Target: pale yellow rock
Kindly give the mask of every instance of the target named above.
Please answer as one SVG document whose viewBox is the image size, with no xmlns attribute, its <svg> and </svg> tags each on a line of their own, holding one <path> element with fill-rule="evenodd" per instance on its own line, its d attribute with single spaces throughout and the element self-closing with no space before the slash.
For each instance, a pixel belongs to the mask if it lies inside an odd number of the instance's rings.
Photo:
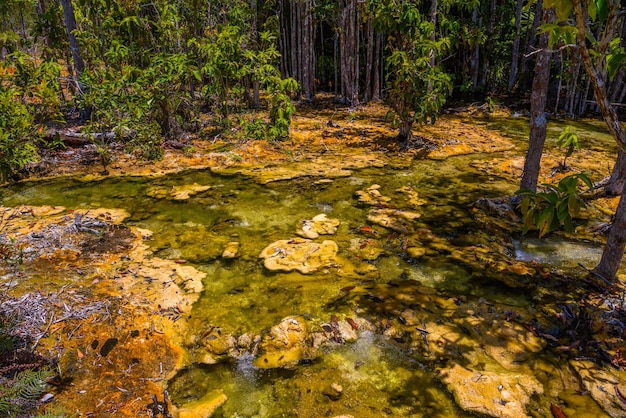
<svg viewBox="0 0 626 418">
<path fill-rule="evenodd" d="M 190 185 L 174 186 L 170 188 L 156 186 L 148 189 L 146 193 L 149 196 L 158 199 L 167 199 L 180 201 L 189 199 L 192 196 L 210 189 L 212 187 L 208 185 L 199 185 L 196 183 Z"/>
<path fill-rule="evenodd" d="M 233 241 L 226 244 L 226 246 L 222 254 L 222 258 L 231 259 L 236 257 L 239 251 L 240 243 L 238 242 Z"/>
<path fill-rule="evenodd" d="M 207 418 L 212 416 L 218 408 L 222 406 L 228 399 L 221 388 L 210 392 L 200 399 L 196 401 L 186 404 L 178 410 L 178 418 Z"/>
<path fill-rule="evenodd" d="M 619 370 L 607 367 L 599 368 L 595 363 L 588 361 L 573 361 L 570 362 L 578 374 L 585 389 L 590 392 L 591 396 L 604 410 L 610 417 L 622 417 L 626 416 L 626 406 L 620 399 L 618 392 L 623 396 L 626 396 L 626 373 L 623 369 Z"/>
<path fill-rule="evenodd" d="M 326 214 L 318 214 L 310 220 L 304 220 L 300 228 L 296 232 L 297 234 L 306 238 L 314 239 L 319 237 L 319 235 L 331 235 L 335 233 L 341 222 L 337 219 L 327 218 Z"/>
<path fill-rule="evenodd" d="M 463 409 L 469 412 L 473 412 L 501 418 L 517 418 L 530 416 L 526 409 L 526 405 L 530 402 L 531 396 L 543 393 L 543 387 L 533 375 L 508 372 L 500 373 L 482 370 L 471 370 L 456 364 L 452 366 L 441 370 L 442 380 L 453 394 L 458 405 Z"/>
<path fill-rule="evenodd" d="M 412 258 L 417 259 L 421 258 L 425 255 L 426 251 L 424 248 L 418 247 L 408 247 L 406 250 L 408 256 Z"/>
<path fill-rule="evenodd" d="M 357 191 L 356 193 L 359 199 L 359 202 L 374 206 L 387 203 L 392 199 L 386 196 L 382 195 L 380 191 L 380 185 L 374 184 L 367 189 L 362 191 Z"/>
<path fill-rule="evenodd" d="M 374 209 L 370 210 L 367 219 L 371 222 L 404 234 L 413 232 L 415 228 L 412 224 L 412 221 L 420 217 L 421 215 L 414 212 L 390 208 L 382 208 L 378 209 Z"/>
<path fill-rule="evenodd" d="M 406 195 L 409 205 L 414 208 L 418 208 L 426 203 L 425 199 L 420 198 L 418 192 L 409 186 L 405 186 L 396 190 L 396 191 Z"/>
<path fill-rule="evenodd" d="M 361 259 L 371 261 L 378 259 L 385 251 L 377 240 L 373 239 L 368 239 L 354 238 L 350 240 L 350 251 Z"/>
<path fill-rule="evenodd" d="M 262 251 L 259 257 L 265 259 L 264 265 L 268 270 L 277 271 L 291 271 L 296 270 L 304 274 L 309 274 L 323 267 L 330 266 L 335 262 L 338 250 L 338 246 L 336 242 L 330 240 L 326 240 L 321 243 L 315 243 L 310 240 L 299 238 L 288 240 L 280 240 L 271 244 Z"/>
<path fill-rule="evenodd" d="M 285 318 L 277 325 L 271 328 L 269 333 L 264 336 L 260 344 L 260 354 L 254 361 L 254 365 L 259 368 L 294 368 L 303 357 L 307 332 L 307 328 L 303 318 L 299 316 Z"/>
</svg>

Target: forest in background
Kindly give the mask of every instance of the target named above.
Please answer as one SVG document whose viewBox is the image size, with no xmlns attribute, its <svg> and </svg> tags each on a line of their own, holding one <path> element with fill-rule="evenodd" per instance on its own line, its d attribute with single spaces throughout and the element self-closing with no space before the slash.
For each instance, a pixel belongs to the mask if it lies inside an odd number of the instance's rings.
<svg viewBox="0 0 626 418">
<path fill-rule="evenodd" d="M 0 105 L 5 116 L 0 161 L 5 178 L 37 157 L 37 146 L 61 146 L 57 137 L 33 140 L 45 125 L 66 123 L 80 112 L 84 133 L 112 132 L 142 158 L 160 159 L 162 138 L 198 132 L 209 123 L 221 130 L 237 125 L 251 138 L 284 139 L 288 134 L 290 119 L 295 110 L 291 99 L 312 100 L 318 92 L 333 92 L 337 101 L 352 106 L 384 98 L 395 111 L 401 140 L 408 140 L 413 121 L 426 122 L 433 120 L 447 99 L 491 101 L 507 98 L 522 104 L 529 98 L 537 53 L 543 1 L 474 1 L 440 0 L 422 1 L 372 0 L 298 1 L 274 0 L 196 1 L 26 0 L 3 0 L 0 11 L 5 18 L 0 23 Z M 576 117 L 587 112 L 594 95 L 579 52 L 561 39 L 552 54 L 548 105 L 553 113 Z M 625 71 L 620 68 L 607 82 L 610 102 L 621 104 L 626 94 Z M 237 116 L 243 109 L 268 109 L 264 118 L 248 119 Z M 622 52 L 625 26 L 622 20 L 613 47 L 616 53 Z M 208 122 L 199 115 L 212 115 Z"/>
</svg>

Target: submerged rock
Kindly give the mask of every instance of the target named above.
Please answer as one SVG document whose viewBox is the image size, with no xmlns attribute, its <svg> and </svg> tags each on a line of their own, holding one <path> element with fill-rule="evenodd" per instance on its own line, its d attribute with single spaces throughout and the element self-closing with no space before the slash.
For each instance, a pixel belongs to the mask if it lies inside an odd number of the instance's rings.
<svg viewBox="0 0 626 418">
<path fill-rule="evenodd" d="M 335 261 L 338 250 L 338 246 L 336 242 L 330 240 L 326 240 L 321 243 L 314 243 L 307 239 L 295 238 L 290 240 L 280 240 L 271 244 L 262 251 L 259 257 L 265 259 L 264 265 L 268 270 L 275 271 L 291 271 L 296 270 L 304 274 L 312 273 L 322 267 L 326 267 L 332 265 Z"/>
<path fill-rule="evenodd" d="M 369 187 L 368 189 L 356 192 L 359 202 L 364 203 L 368 205 L 374 206 L 381 205 L 388 203 L 392 198 L 385 196 L 381 194 L 380 190 L 380 185 L 374 184 Z"/>
<path fill-rule="evenodd" d="M 239 251 L 240 243 L 238 242 L 234 241 L 232 242 L 228 242 L 223 252 L 222 253 L 222 258 L 231 259 L 236 257 Z"/>
<path fill-rule="evenodd" d="M 364 260 L 371 261 L 378 259 L 381 255 L 385 253 L 385 249 L 381 245 L 379 241 L 374 239 L 366 239 L 354 238 L 350 240 L 350 251 L 354 254 L 360 259 Z"/>
<path fill-rule="evenodd" d="M 149 196 L 158 199 L 164 199 L 180 201 L 189 199 L 190 197 L 210 189 L 212 187 L 208 185 L 199 185 L 195 182 L 194 184 L 168 187 L 155 186 L 148 189 L 146 193 Z"/>
<path fill-rule="evenodd" d="M 327 218 L 326 214 L 318 214 L 310 220 L 303 220 L 301 227 L 296 232 L 297 234 L 306 238 L 314 239 L 319 237 L 319 235 L 331 235 L 335 233 L 341 222 L 337 219 Z"/>
<path fill-rule="evenodd" d="M 370 210 L 367 219 L 371 222 L 401 233 L 407 234 L 413 232 L 415 228 L 412 224 L 412 221 L 420 217 L 421 215 L 414 212 L 390 208 L 382 208 L 380 209 L 374 209 Z"/>
<path fill-rule="evenodd" d="M 184 405 L 178 411 L 178 418 L 207 418 L 212 416 L 218 408 L 222 406 L 226 402 L 228 398 L 221 389 L 217 389 L 208 393 L 200 399 Z"/>
<path fill-rule="evenodd" d="M 259 368 L 295 368 L 303 357 L 307 335 L 307 328 L 303 318 L 299 316 L 284 318 L 278 325 L 271 328 L 268 334 L 264 336 L 260 344 L 260 354 L 254 361 L 254 365 Z"/>
<path fill-rule="evenodd" d="M 591 396 L 604 410 L 610 417 L 622 417 L 626 416 L 626 371 L 607 368 L 599 368 L 596 363 L 590 361 L 572 360 L 571 364 L 579 376 L 584 389 L 589 392 Z"/>
<path fill-rule="evenodd" d="M 426 200 L 419 197 L 418 192 L 409 186 L 405 186 L 395 190 L 398 192 L 404 194 L 408 200 L 407 204 L 413 208 L 417 208 L 425 204 Z"/>
<path fill-rule="evenodd" d="M 482 370 L 473 370 L 454 364 L 453 366 L 441 370 L 442 380 L 453 394 L 456 401 L 461 408 L 470 412 L 484 414 L 495 417 L 510 418 L 527 417 L 531 415 L 526 411 L 526 406 L 533 395 L 543 393 L 543 387 L 533 375 L 521 374 L 510 372 L 497 372 Z"/>
</svg>

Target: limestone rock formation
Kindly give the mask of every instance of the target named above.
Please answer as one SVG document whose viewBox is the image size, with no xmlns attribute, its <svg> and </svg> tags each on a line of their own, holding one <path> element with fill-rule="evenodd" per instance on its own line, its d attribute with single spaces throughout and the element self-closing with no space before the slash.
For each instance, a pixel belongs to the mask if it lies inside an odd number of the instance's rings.
<svg viewBox="0 0 626 418">
<path fill-rule="evenodd" d="M 295 238 L 290 240 L 280 240 L 271 244 L 260 253 L 259 257 L 265 259 L 264 264 L 267 269 L 273 271 L 291 271 L 296 270 L 304 274 L 312 273 L 320 268 L 331 265 L 335 262 L 338 250 L 338 244 L 334 241 L 326 240 L 321 243 L 316 243 L 306 239 L 299 238 Z"/>
</svg>

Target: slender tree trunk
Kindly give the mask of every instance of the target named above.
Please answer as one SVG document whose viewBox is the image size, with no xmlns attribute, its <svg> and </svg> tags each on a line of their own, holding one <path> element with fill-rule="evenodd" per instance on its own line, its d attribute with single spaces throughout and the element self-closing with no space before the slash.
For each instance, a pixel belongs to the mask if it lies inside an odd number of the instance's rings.
<svg viewBox="0 0 626 418">
<path fill-rule="evenodd" d="M 622 193 L 618 206 L 616 210 L 615 217 L 611 226 L 600 262 L 595 268 L 594 271 L 607 280 L 613 281 L 620 266 L 624 253 L 624 249 L 626 245 L 626 195 Z"/>
<path fill-rule="evenodd" d="M 517 77 L 517 71 L 519 60 L 519 51 L 521 39 L 521 24 L 522 8 L 525 0 L 517 0 L 516 12 L 515 19 L 515 30 L 516 30 L 512 48 L 512 53 L 511 68 L 509 76 L 508 87 L 509 92 L 511 92 L 515 86 L 515 84 Z"/>
<path fill-rule="evenodd" d="M 558 112 L 560 101 L 562 90 L 563 73 L 564 69 L 563 53 L 560 50 L 558 62 L 559 60 L 559 72 L 560 76 L 558 78 L 558 84 L 556 97 L 556 101 L 554 107 L 554 114 L 558 116 Z"/>
<path fill-rule="evenodd" d="M 297 72 L 298 66 L 298 53 L 297 30 L 298 22 L 296 18 L 296 12 L 297 2 L 293 1 L 286 1 L 289 5 L 290 17 L 290 42 L 288 54 L 291 58 L 291 76 L 297 80 L 299 80 L 299 76 Z"/>
<path fill-rule="evenodd" d="M 77 91 L 77 98 L 80 100 L 85 92 L 85 88 L 80 80 L 80 78 L 84 70 L 84 62 L 81 55 L 79 45 L 74 32 L 77 28 L 74 11 L 71 0 L 60 0 L 63 9 L 65 24 L 73 62 L 74 70 L 74 80 Z M 91 108 L 86 107 L 81 109 L 81 119 L 86 120 L 91 118 Z"/>
<path fill-rule="evenodd" d="M 430 11 L 431 17 L 431 23 L 433 27 L 433 31 L 429 39 L 434 42 L 436 40 L 437 24 L 437 20 L 438 0 L 431 0 L 431 7 Z M 431 66 L 434 67 L 436 64 L 435 50 L 431 49 L 429 53 L 429 61 Z M 429 91 L 432 89 L 429 87 Z"/>
<path fill-rule="evenodd" d="M 547 51 L 549 36 L 547 32 L 540 35 L 540 44 L 541 52 L 537 53 L 535 68 L 535 75 L 533 81 L 531 98 L 530 131 L 529 146 L 525 160 L 524 169 L 520 187 L 522 189 L 526 189 L 536 192 L 540 168 L 541 157 L 546 138 L 547 122 L 545 110 L 550 73 L 550 62 L 551 52 Z M 551 9 L 546 9 L 543 13 L 543 22 L 547 24 L 553 21 L 553 14 Z"/>
<path fill-rule="evenodd" d="M 482 56 L 480 57 L 482 62 L 480 73 L 479 86 L 481 91 L 486 92 L 490 90 L 490 87 L 488 83 L 488 78 L 490 63 L 490 59 L 489 48 L 483 47 Z M 496 15 L 496 0 L 490 0 L 489 18 L 486 30 L 487 35 L 487 39 L 491 39 L 494 35 L 494 30 Z"/>
<path fill-rule="evenodd" d="M 366 54 L 365 82 L 364 97 L 364 102 L 369 102 L 373 95 L 372 76 L 374 72 L 374 57 L 376 45 L 375 44 L 375 36 L 373 24 L 372 20 L 372 16 L 368 16 L 366 26 L 367 49 Z"/>
<path fill-rule="evenodd" d="M 339 34 L 335 32 L 334 39 L 334 50 L 333 54 L 334 66 L 333 65 L 334 71 L 334 91 L 336 99 L 343 95 L 343 83 L 340 83 L 340 74 L 341 68 L 340 70 L 339 47 Z"/>
<path fill-rule="evenodd" d="M 531 27 L 529 31 L 529 35 L 524 55 L 522 57 L 520 72 L 521 82 L 518 89 L 519 93 L 525 93 L 528 88 L 528 84 L 526 74 L 528 73 L 528 69 L 531 58 L 531 53 L 534 51 L 536 43 L 536 32 L 542 18 L 543 2 L 542 0 L 538 0 L 536 4 L 534 19 Z"/>
<path fill-rule="evenodd" d="M 75 17 L 74 11 L 71 0 L 60 0 L 63 9 L 65 24 L 74 66 L 75 75 L 78 81 L 84 70 L 84 62 L 80 53 L 80 48 L 76 37 L 74 33 L 77 27 Z"/>
<path fill-rule="evenodd" d="M 257 5 L 257 0 L 251 0 L 250 4 L 252 15 L 251 29 L 253 40 L 254 49 L 255 53 L 258 53 L 258 31 L 257 12 L 258 14 Z M 260 84 L 258 76 L 254 76 L 252 81 L 253 85 L 253 107 L 257 110 L 260 106 Z"/>
<path fill-rule="evenodd" d="M 359 104 L 358 77 L 358 28 L 356 0 L 343 0 L 343 6 L 341 24 L 342 30 L 340 35 L 341 65 L 342 80 L 344 89 L 344 99 L 352 106 L 356 106 Z"/>
<path fill-rule="evenodd" d="M 311 72 L 312 68 L 311 64 L 313 60 L 311 46 L 313 42 L 312 35 L 313 26 L 311 10 L 312 8 L 311 0 L 305 0 L 300 4 L 303 6 L 302 17 L 302 21 L 303 23 L 301 28 L 302 34 L 302 56 L 301 54 L 302 59 L 301 63 L 302 67 L 302 78 L 301 83 L 304 90 L 305 97 L 305 101 L 311 102 L 313 94 L 312 89 L 312 83 L 313 75 Z"/>
<path fill-rule="evenodd" d="M 609 102 L 606 90 L 606 72 L 603 54 L 607 51 L 616 30 L 619 17 L 618 12 L 620 8 L 619 2 L 610 4 L 604 28 L 604 37 L 599 37 L 597 51 L 601 56 L 596 58 L 595 66 L 587 46 L 586 35 L 588 31 L 587 22 L 588 18 L 580 0 L 573 0 L 577 26 L 577 44 L 587 73 L 594 90 L 595 99 L 609 129 L 620 148 L 618 158 L 607 187 L 607 192 L 621 193 L 620 201 L 616 210 L 615 217 L 610 229 L 600 262 L 593 271 L 608 280 L 614 280 L 624 254 L 624 249 L 626 245 L 626 199 L 623 192 L 624 182 L 626 175 L 624 160 L 626 145 L 626 135 L 621 126 L 616 112 Z"/>
<path fill-rule="evenodd" d="M 377 33 L 375 37 L 375 47 L 374 62 L 373 64 L 374 72 L 372 90 L 372 100 L 376 101 L 380 100 L 381 96 L 382 65 L 383 43 L 383 36 L 381 33 Z"/>
<path fill-rule="evenodd" d="M 480 47 L 479 42 L 475 41 L 475 45 L 472 45 L 472 51 L 470 59 L 470 75 L 472 84 L 470 88 L 470 93 L 475 93 L 478 88 L 479 72 L 479 64 L 480 54 L 479 56 Z M 478 25 L 478 10 L 475 8 L 472 13 L 472 22 L 476 25 Z"/>
<path fill-rule="evenodd" d="M 578 106 L 577 105 L 578 110 L 576 114 L 577 116 L 581 116 L 585 114 L 587 105 L 587 101 L 589 97 L 590 81 L 588 77 L 586 83 L 584 90 L 580 95 L 580 100 Z"/>
<path fill-rule="evenodd" d="M 576 93 L 578 89 L 578 81 L 580 70 L 582 64 L 579 58 L 579 54 L 575 53 L 571 59 L 576 59 L 576 63 L 573 68 L 573 72 L 568 80 L 567 88 L 566 103 L 566 110 L 569 116 L 573 117 L 575 113 L 575 103 Z"/>
</svg>

